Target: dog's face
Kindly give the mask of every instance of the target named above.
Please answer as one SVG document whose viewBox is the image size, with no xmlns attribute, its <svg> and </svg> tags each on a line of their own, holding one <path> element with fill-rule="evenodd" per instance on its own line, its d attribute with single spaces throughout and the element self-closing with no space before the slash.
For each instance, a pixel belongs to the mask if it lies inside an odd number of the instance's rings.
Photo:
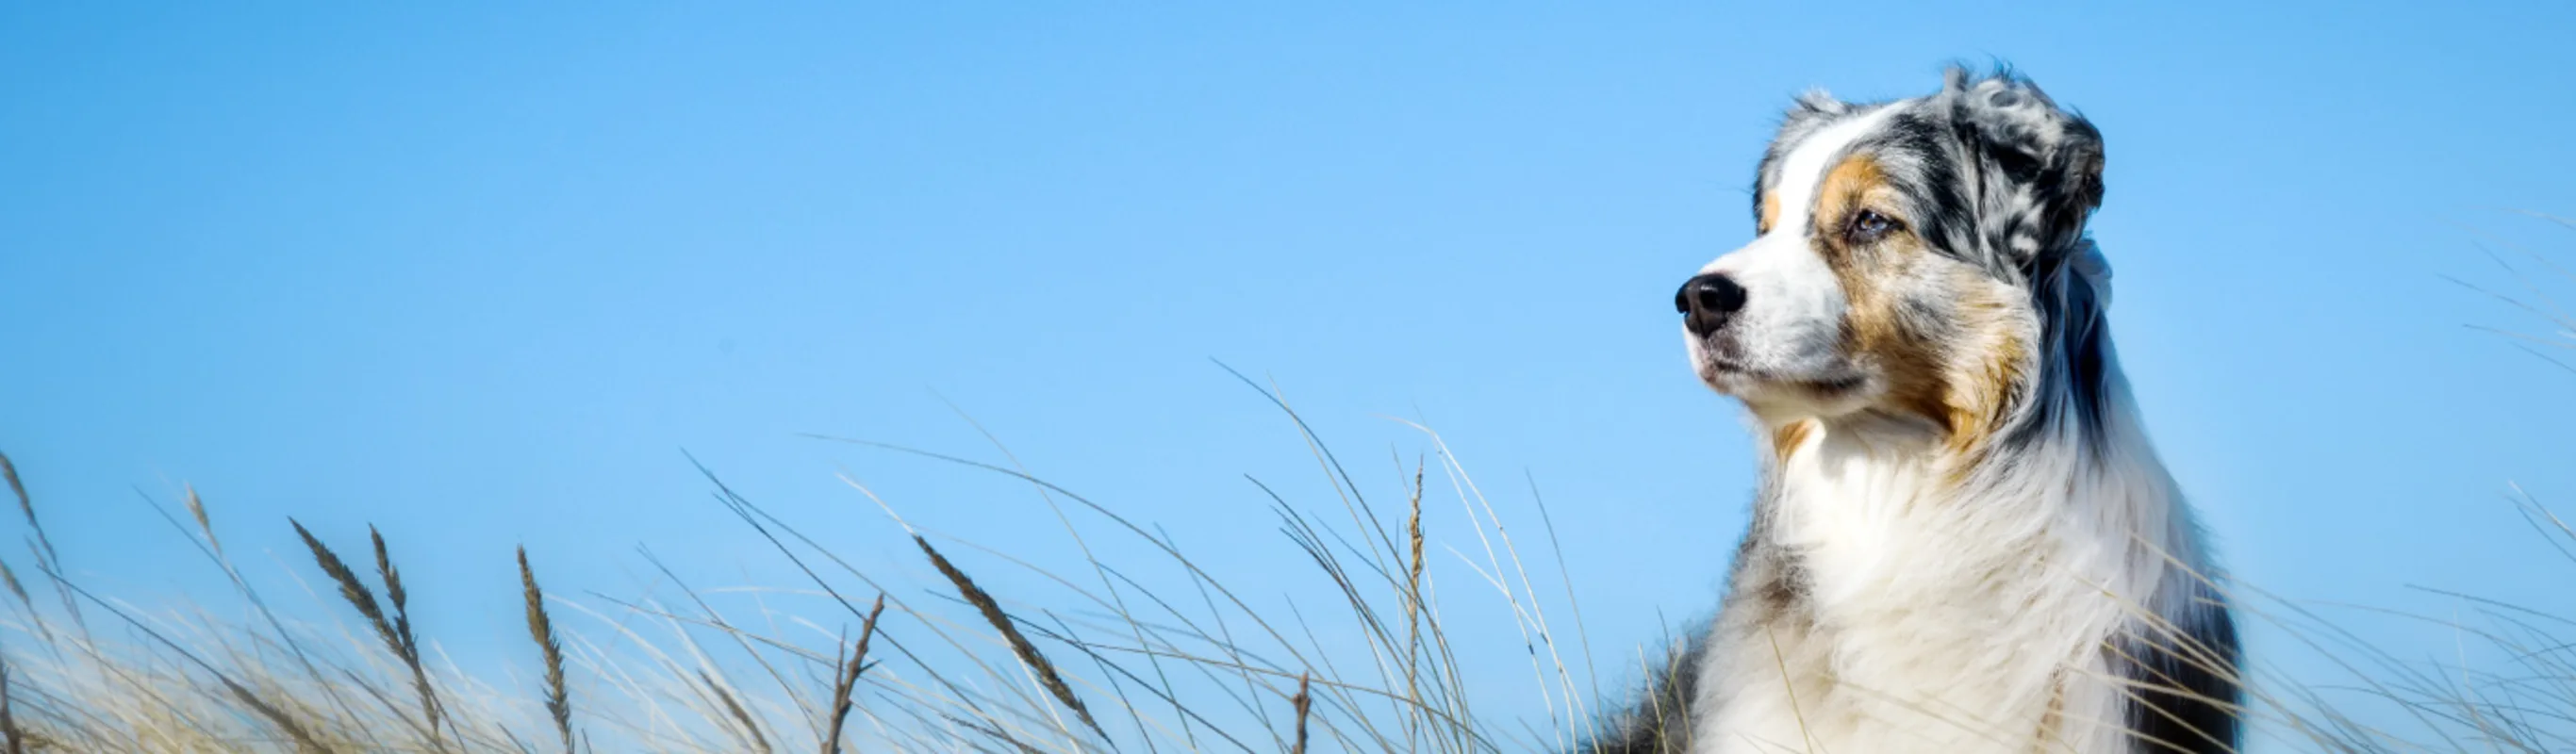
<svg viewBox="0 0 2576 754">
<path fill-rule="evenodd" d="M 1863 106 L 1810 94 L 1793 107 L 1761 165 L 1755 189 L 1756 239 L 1708 264 L 1676 294 L 1693 363 L 1701 378 L 1775 424 L 1873 410 L 1916 416 L 1960 429 L 1994 412 L 2035 367 L 2049 306 L 2046 281 L 2083 254 L 2082 226 L 2101 196 L 2102 144 L 2092 125 L 2060 109 L 2030 83 L 2006 74 L 1975 81 L 1957 70 L 1936 96 Z"/>
</svg>

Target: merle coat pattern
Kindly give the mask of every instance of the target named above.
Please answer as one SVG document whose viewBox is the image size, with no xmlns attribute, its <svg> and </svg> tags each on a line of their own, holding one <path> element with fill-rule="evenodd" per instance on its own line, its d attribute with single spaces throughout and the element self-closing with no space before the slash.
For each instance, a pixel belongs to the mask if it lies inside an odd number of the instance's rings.
<svg viewBox="0 0 2576 754">
<path fill-rule="evenodd" d="M 1692 365 L 1704 382 L 1742 402 L 1763 453 L 1763 481 L 1718 614 L 1589 749 L 1603 753 L 1902 752 L 2224 752 L 2238 744 L 2238 645 L 2201 532 L 2142 429 L 2107 333 L 2111 270 L 2084 230 L 2105 195 L 2099 130 L 2010 71 L 1978 76 L 1954 68 L 1937 94 L 1887 103 L 1851 104 L 1817 92 L 1798 99 L 1760 165 L 1755 190 L 1756 240 L 1706 266 L 1676 295 Z"/>
</svg>

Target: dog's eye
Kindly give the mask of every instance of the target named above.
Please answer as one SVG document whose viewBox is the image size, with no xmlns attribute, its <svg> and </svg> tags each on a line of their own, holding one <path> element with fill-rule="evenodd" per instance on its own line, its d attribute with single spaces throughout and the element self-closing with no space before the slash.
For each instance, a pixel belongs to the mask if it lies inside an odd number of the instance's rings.
<svg viewBox="0 0 2576 754">
<path fill-rule="evenodd" d="M 1875 241 L 1896 229 L 1897 225 L 1896 221 L 1872 210 L 1862 209 L 1852 216 L 1848 231 L 1850 237 L 1857 242 Z"/>
</svg>

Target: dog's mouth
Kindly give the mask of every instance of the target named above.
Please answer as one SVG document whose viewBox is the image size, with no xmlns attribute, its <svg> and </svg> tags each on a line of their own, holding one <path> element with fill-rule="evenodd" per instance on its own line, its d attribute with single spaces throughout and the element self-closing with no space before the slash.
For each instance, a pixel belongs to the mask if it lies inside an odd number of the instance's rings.
<svg viewBox="0 0 2576 754">
<path fill-rule="evenodd" d="M 1721 390 L 1727 390 L 1729 382 L 1749 386 L 1785 387 L 1802 391 L 1817 397 L 1835 397 L 1857 392 L 1868 385 L 1868 376 L 1855 369 L 1843 366 L 1818 374 L 1790 374 L 1749 365 L 1735 359 L 1712 354 L 1702 358 L 1700 372 L 1703 379 Z"/>
</svg>

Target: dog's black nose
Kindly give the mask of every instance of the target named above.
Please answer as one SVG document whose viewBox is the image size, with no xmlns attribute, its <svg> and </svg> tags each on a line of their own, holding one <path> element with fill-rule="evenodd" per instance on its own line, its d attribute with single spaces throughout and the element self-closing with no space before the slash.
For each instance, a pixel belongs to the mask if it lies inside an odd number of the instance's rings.
<svg viewBox="0 0 2576 754">
<path fill-rule="evenodd" d="M 1685 283 L 1676 294 L 1676 308 L 1684 317 L 1686 327 L 1692 334 L 1703 337 L 1723 326 L 1727 320 L 1744 306 L 1747 296 L 1746 290 L 1726 275 L 1713 273 L 1696 276 Z"/>
</svg>

